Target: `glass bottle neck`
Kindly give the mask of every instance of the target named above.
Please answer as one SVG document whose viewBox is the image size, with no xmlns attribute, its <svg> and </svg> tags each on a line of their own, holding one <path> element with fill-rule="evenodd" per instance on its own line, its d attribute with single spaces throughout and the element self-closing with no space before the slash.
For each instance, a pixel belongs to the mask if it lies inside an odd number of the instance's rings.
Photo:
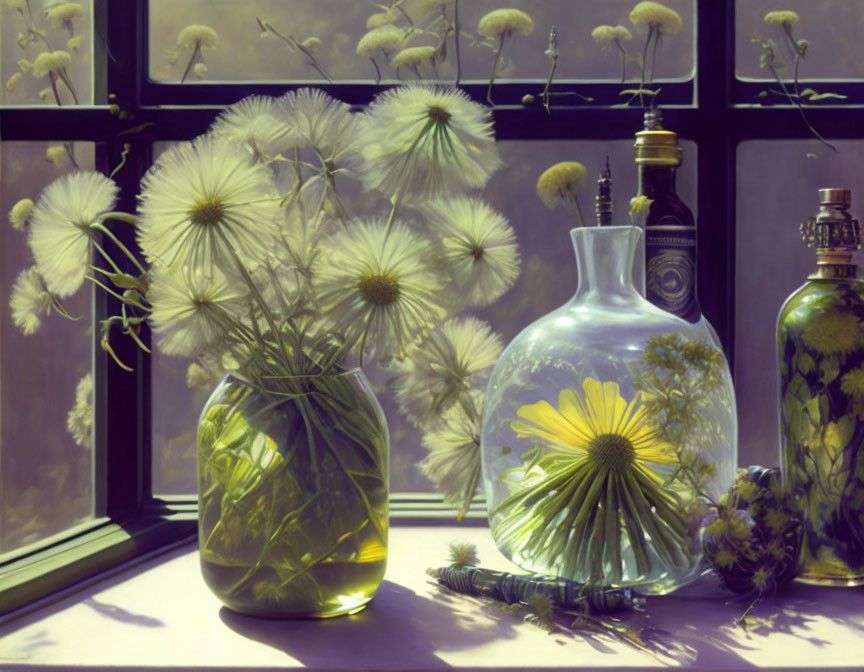
<svg viewBox="0 0 864 672">
<path fill-rule="evenodd" d="M 574 303 L 586 301 L 602 305 L 619 305 L 641 299 L 633 283 L 632 275 L 633 263 L 641 231 L 638 227 L 626 226 L 610 226 L 572 229 L 571 234 L 577 261 L 578 275 L 578 287 L 573 299 Z"/>
<path fill-rule="evenodd" d="M 644 165 L 639 167 L 638 174 L 638 194 L 653 199 L 666 194 L 676 194 L 676 167 L 672 166 L 650 166 Z"/>
</svg>

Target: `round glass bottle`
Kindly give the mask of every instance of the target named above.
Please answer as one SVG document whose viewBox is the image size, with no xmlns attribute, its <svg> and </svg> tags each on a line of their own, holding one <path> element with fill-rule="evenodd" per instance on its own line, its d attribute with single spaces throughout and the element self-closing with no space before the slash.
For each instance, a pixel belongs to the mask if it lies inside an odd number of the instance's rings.
<svg viewBox="0 0 864 672">
<path fill-rule="evenodd" d="M 505 350 L 495 367 L 489 385 L 481 439 L 485 485 L 492 533 L 500 550 L 515 563 L 530 571 L 603 585 L 635 585 L 645 593 L 665 594 L 695 578 L 700 570 L 702 521 L 707 508 L 704 496 L 718 497 L 732 484 L 737 464 L 735 399 L 728 367 L 722 352 L 713 345 L 704 321 L 692 324 L 652 305 L 638 294 L 632 282 L 633 260 L 641 232 L 634 226 L 573 229 L 579 277 L 577 292 L 568 303 L 524 329 Z"/>
</svg>

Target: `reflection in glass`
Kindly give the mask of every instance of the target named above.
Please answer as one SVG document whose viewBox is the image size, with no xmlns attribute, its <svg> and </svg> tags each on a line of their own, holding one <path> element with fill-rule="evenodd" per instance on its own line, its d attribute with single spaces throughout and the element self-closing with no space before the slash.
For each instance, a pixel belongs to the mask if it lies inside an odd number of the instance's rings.
<svg viewBox="0 0 864 672">
<path fill-rule="evenodd" d="M 780 26 L 767 24 L 764 20 L 766 13 L 780 9 L 796 12 L 800 20 L 794 26 L 795 39 L 807 39 L 806 54 L 800 64 L 800 76 L 801 80 L 864 78 L 864 42 L 860 39 L 864 31 L 864 17 L 860 3 L 855 0 L 786 0 L 780 4 L 772 0 L 735 0 L 736 75 L 740 78 L 766 80 L 772 80 L 773 76 L 767 68 L 760 68 L 761 43 L 770 41 L 777 46 L 777 57 L 787 65 L 779 70 L 782 77 L 791 79 L 793 74 L 794 52 L 787 48 Z"/>
<path fill-rule="evenodd" d="M 10 0 L 2 3 L 0 20 L 0 74 L 4 85 L 0 92 L 0 103 L 7 105 L 87 105 L 93 103 L 93 23 L 92 0 L 80 0 L 76 2 L 48 2 L 40 3 L 35 0 Z"/>
<path fill-rule="evenodd" d="M 150 77 L 163 82 L 222 80 L 278 80 L 299 81 L 354 80 L 438 78 L 452 82 L 456 76 L 456 50 L 452 0 L 406 0 L 401 3 L 371 0 L 243 0 L 150 0 Z M 632 25 L 629 16 L 636 0 L 608 0 L 602 4 L 589 0 L 515 0 L 504 5 L 530 15 L 532 30 L 517 30 L 505 40 L 496 69 L 497 81 L 520 79 L 545 80 L 549 70 L 549 31 L 553 25 L 557 27 L 559 52 L 556 80 L 621 80 L 621 61 L 614 40 L 592 38 L 592 30 L 599 25 L 626 26 L 633 39 L 628 41 L 621 32 L 620 44 L 629 52 L 626 64 L 628 82 L 639 82 L 639 61 L 648 27 Z M 485 35 L 479 24 L 484 15 L 503 6 L 496 0 L 459 0 L 461 81 L 489 81 L 500 37 Z M 664 0 L 684 19 L 681 33 L 664 36 L 657 55 L 655 79 L 688 79 L 693 71 L 695 4 L 692 0 Z"/>
<path fill-rule="evenodd" d="M 81 320 L 73 323 L 58 315 L 32 314 L 26 319 L 16 312 L 17 326 L 9 306 L 10 296 L 20 274 L 33 264 L 24 231 L 13 228 L 13 222 L 20 225 L 23 209 L 15 206 L 25 197 L 37 202 L 40 190 L 59 176 L 73 169 L 73 160 L 82 168 L 93 168 L 93 146 L 86 143 L 3 142 L 1 155 L 3 180 L 0 190 L 4 225 L 0 231 L 0 281 L 2 304 L 0 323 L 0 405 L 0 553 L 8 552 L 69 528 L 93 515 L 92 465 L 92 433 L 93 389 L 91 372 L 92 338 L 89 291 L 85 288 L 63 302 L 67 311 Z M 34 333 L 25 336 L 21 327 Z"/>
<path fill-rule="evenodd" d="M 630 198 L 636 194 L 636 170 L 631 140 L 610 142 L 543 141 L 535 142 L 503 141 L 498 144 L 505 167 L 493 175 L 484 194 L 491 206 L 508 218 L 516 233 L 522 258 L 522 272 L 514 287 L 491 307 L 471 311 L 474 316 L 489 323 L 505 342 L 512 340 L 523 328 L 568 300 L 576 283 L 576 269 L 570 244 L 569 232 L 576 224 L 574 211 L 565 204 L 549 210 L 536 194 L 536 180 L 546 168 L 560 161 L 579 161 L 585 165 L 589 175 L 579 197 L 587 219 L 594 196 L 594 179 L 609 156 L 615 181 L 615 204 L 618 219 L 626 221 Z M 205 402 L 218 381 L 208 379 L 198 367 L 189 369 L 187 360 L 160 354 L 157 348 L 153 354 L 153 492 L 165 494 L 189 494 L 195 492 L 195 425 Z M 391 430 L 391 492 L 433 492 L 433 487 L 416 466 L 426 455 L 419 433 L 404 420 L 392 395 L 378 394 Z M 696 149 L 693 143 L 683 141 L 684 161 L 678 175 L 678 191 L 684 201 L 696 205 Z M 373 371 L 366 372 L 374 384 L 382 385 L 385 380 Z"/>
</svg>

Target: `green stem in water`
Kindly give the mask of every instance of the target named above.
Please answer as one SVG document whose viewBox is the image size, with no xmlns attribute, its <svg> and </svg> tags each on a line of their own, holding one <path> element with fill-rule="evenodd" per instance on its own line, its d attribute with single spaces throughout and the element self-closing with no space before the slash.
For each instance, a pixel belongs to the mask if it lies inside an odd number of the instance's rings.
<svg viewBox="0 0 864 672">
<path fill-rule="evenodd" d="M 577 227 L 583 227 L 585 226 L 581 211 L 575 194 L 571 190 L 567 190 L 567 197 L 577 216 Z"/>
</svg>

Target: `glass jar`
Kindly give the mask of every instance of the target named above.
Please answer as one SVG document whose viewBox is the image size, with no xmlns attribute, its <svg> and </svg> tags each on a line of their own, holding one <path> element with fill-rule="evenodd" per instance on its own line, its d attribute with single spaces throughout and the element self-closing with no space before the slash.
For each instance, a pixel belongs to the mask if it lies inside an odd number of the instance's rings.
<svg viewBox="0 0 864 672">
<path fill-rule="evenodd" d="M 692 324 L 654 306 L 639 295 L 632 283 L 633 260 L 641 232 L 634 226 L 573 229 L 579 276 L 577 292 L 568 303 L 524 329 L 507 348 L 494 368 L 488 390 L 481 439 L 485 485 L 492 533 L 501 552 L 526 570 L 595 584 L 639 586 L 644 593 L 664 594 L 690 581 L 700 574 L 702 524 L 707 511 L 706 498 L 718 498 L 733 482 L 737 461 L 735 398 L 728 366 L 722 352 L 714 345 L 705 320 Z"/>
<path fill-rule="evenodd" d="M 229 608 L 245 614 L 270 617 L 326 617 L 358 612 L 373 597 L 384 576 L 387 550 L 389 438 L 384 414 L 364 374 L 358 369 L 343 374 L 286 378 L 273 381 L 273 389 L 264 392 L 230 375 L 221 381 L 203 409 L 198 429 L 199 545 L 202 571 L 207 585 Z"/>
</svg>

